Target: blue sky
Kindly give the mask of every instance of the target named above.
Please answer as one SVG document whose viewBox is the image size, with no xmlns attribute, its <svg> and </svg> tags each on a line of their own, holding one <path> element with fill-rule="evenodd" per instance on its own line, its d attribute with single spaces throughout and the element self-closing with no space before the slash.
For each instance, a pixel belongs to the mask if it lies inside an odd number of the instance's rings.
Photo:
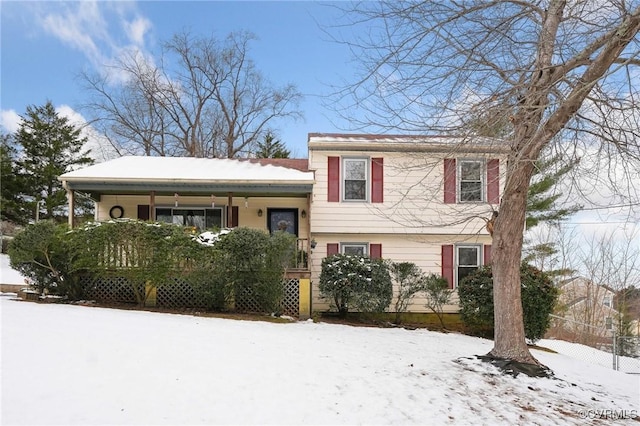
<svg viewBox="0 0 640 426">
<path fill-rule="evenodd" d="M 223 38 L 232 31 L 249 30 L 260 38 L 252 44 L 250 54 L 265 77 L 278 86 L 293 82 L 305 97 L 301 107 L 306 119 L 295 122 L 290 120 L 276 124 L 280 138 L 297 157 L 306 157 L 307 134 L 311 132 L 338 132 L 346 130 L 344 124 L 336 114 L 323 107 L 323 96 L 331 92 L 331 85 L 350 79 L 350 53 L 346 47 L 330 40 L 323 30 L 336 22 L 340 12 L 326 3 L 306 1 L 198 1 L 188 2 L 166 1 L 110 2 L 105 1 L 61 2 L 1 1 L 0 123 L 4 131 L 15 131 L 19 118 L 29 105 L 42 105 L 50 99 L 61 113 L 83 120 L 81 105 L 88 95 L 82 91 L 76 76 L 83 69 L 98 71 L 122 50 L 133 46 L 142 50 L 156 52 L 160 44 L 179 31 L 188 30 L 194 35 Z"/>
</svg>

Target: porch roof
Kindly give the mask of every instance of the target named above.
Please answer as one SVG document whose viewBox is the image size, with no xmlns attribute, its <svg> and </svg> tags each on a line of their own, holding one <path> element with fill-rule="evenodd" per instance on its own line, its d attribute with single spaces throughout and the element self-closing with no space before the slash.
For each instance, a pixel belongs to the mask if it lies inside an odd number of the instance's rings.
<svg viewBox="0 0 640 426">
<path fill-rule="evenodd" d="M 106 194 L 135 194 L 155 191 L 159 193 L 208 194 L 233 192 L 244 195 L 261 195 L 265 194 L 284 195 L 299 195 L 311 193 L 314 181 L 314 173 L 306 170 L 306 160 L 288 159 L 249 160 L 245 159 L 214 159 L 183 157 L 164 157 L 126 156 L 63 174 L 58 179 L 64 182 L 67 189 L 84 192 L 89 192 L 95 195 Z"/>
</svg>

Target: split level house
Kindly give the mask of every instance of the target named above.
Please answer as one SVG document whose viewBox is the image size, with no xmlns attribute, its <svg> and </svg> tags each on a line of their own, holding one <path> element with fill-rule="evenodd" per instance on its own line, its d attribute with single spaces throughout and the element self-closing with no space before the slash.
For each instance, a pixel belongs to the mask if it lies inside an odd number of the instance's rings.
<svg viewBox="0 0 640 426">
<path fill-rule="evenodd" d="M 498 209 L 502 184 L 501 169 L 506 147 L 496 140 L 484 138 L 466 140 L 444 137 L 336 134 L 313 133 L 308 136 L 308 159 L 214 159 L 159 157 L 123 157 L 67 173 L 59 177 L 67 191 L 72 212 L 75 192 L 89 193 L 96 203 L 95 219 L 134 218 L 181 224 L 203 229 L 215 227 L 249 227 L 269 231 L 284 230 L 298 236 L 299 249 L 309 252 L 307 260 L 296 272 L 310 281 L 310 292 L 300 293 L 301 302 L 310 312 L 330 310 L 329 301 L 321 297 L 318 287 L 322 259 L 334 253 L 350 253 L 417 264 L 424 272 L 442 274 L 454 290 L 462 277 L 491 260 L 491 239 L 485 224 Z M 413 301 L 410 311 L 428 312 L 420 298 Z M 444 309 L 448 312 L 457 312 L 457 297 Z"/>
</svg>

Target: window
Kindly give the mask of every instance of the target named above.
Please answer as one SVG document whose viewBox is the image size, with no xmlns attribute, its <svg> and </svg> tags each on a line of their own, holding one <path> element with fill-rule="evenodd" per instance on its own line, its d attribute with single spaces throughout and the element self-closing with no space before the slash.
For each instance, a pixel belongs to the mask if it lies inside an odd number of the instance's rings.
<svg viewBox="0 0 640 426">
<path fill-rule="evenodd" d="M 345 201 L 367 201 L 368 177 L 368 159 L 351 159 L 347 158 L 343 160 L 343 174 L 344 178 L 343 183 L 343 192 Z"/>
<path fill-rule="evenodd" d="M 341 253 L 344 254 L 351 255 L 368 256 L 368 245 L 365 243 L 341 243 Z"/>
<path fill-rule="evenodd" d="M 465 277 L 476 271 L 481 266 L 481 259 L 480 255 L 482 247 L 474 245 L 460 245 L 456 247 L 456 283 L 458 283 Z"/>
<path fill-rule="evenodd" d="M 483 201 L 484 173 L 484 162 L 477 160 L 461 160 L 459 163 L 459 202 L 478 202 Z"/>
<path fill-rule="evenodd" d="M 612 301 L 611 296 L 605 296 L 603 300 L 603 302 L 604 306 L 608 307 L 612 307 Z"/>
<path fill-rule="evenodd" d="M 219 207 L 217 208 L 156 208 L 156 221 L 194 227 L 199 230 L 214 228 L 223 228 L 223 209 Z"/>
</svg>

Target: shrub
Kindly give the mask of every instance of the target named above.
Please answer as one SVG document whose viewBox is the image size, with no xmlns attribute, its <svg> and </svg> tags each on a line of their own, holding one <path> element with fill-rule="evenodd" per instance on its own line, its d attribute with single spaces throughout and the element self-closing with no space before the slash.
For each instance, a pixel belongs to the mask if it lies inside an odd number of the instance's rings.
<svg viewBox="0 0 640 426">
<path fill-rule="evenodd" d="M 449 303 L 452 293 L 447 280 L 441 276 L 436 274 L 430 274 L 424 278 L 424 290 L 426 294 L 426 306 L 434 312 L 439 319 L 442 329 L 445 329 L 442 307 Z"/>
<path fill-rule="evenodd" d="M 530 265 L 523 263 L 520 268 L 521 274 L 521 293 L 525 334 L 526 338 L 533 342 L 537 341 L 543 337 L 550 324 L 550 317 L 558 296 L 558 290 L 550 279 L 545 273 Z M 491 266 L 486 266 L 466 277 L 459 283 L 458 292 L 460 299 L 460 312 L 462 321 L 475 333 L 493 335 L 494 316 L 493 305 L 493 284 Z"/>
<path fill-rule="evenodd" d="M 71 247 L 76 256 L 75 262 L 76 268 L 97 277 L 106 277 L 117 275 L 126 278 L 139 305 L 143 306 L 147 300 L 150 288 L 170 285 L 173 276 L 188 271 L 201 261 L 204 248 L 195 243 L 183 227 L 169 224 L 151 223 L 128 219 L 117 219 L 105 222 L 91 222 L 82 227 L 74 229 L 70 234 Z"/>
<path fill-rule="evenodd" d="M 80 271 L 75 261 L 75 254 L 69 244 L 68 229 L 67 225 L 58 225 L 51 221 L 40 221 L 26 227 L 14 237 L 9 246 L 8 252 L 11 266 L 31 281 L 31 285 L 40 292 L 45 292 L 67 297 L 73 300 L 80 299 L 85 295 L 78 276 Z"/>
<path fill-rule="evenodd" d="M 424 284 L 425 276 L 421 269 L 414 263 L 408 262 L 389 262 L 389 271 L 393 280 L 397 286 L 398 290 L 395 302 L 395 311 L 396 313 L 395 322 L 399 324 L 401 313 L 406 312 L 408 306 L 416 294 L 424 290 Z"/>
<path fill-rule="evenodd" d="M 341 315 L 345 316 L 350 308 L 360 312 L 382 312 L 386 310 L 391 302 L 393 294 L 391 277 L 386 263 L 380 259 L 372 259 L 360 256 L 341 254 L 336 254 L 323 259 L 319 287 L 320 292 L 323 297 L 331 299 L 336 308 Z"/>
<path fill-rule="evenodd" d="M 232 288 L 236 302 L 255 304 L 261 311 L 275 313 L 279 313 L 284 291 L 282 282 L 285 269 L 288 265 L 295 250 L 295 236 L 282 232 L 277 232 L 270 236 L 265 232 L 249 228 L 237 228 L 215 245 L 216 249 L 221 251 L 218 267 L 218 273 L 223 273 Z"/>
</svg>

